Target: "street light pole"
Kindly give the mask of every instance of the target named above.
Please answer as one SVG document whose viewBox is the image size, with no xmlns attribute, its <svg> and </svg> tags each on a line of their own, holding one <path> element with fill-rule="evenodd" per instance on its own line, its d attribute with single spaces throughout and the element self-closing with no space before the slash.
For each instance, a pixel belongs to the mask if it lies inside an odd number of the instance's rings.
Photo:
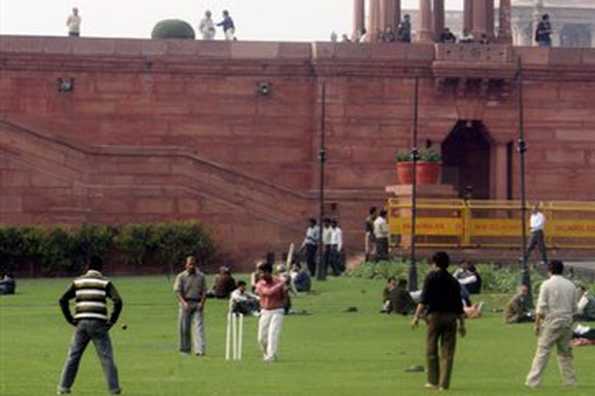
<svg viewBox="0 0 595 396">
<path fill-rule="evenodd" d="M 325 120 L 326 116 L 326 83 L 323 81 L 321 91 L 321 113 L 320 136 L 319 161 L 320 165 L 320 173 L 319 177 L 320 181 L 319 192 L 319 202 L 320 206 L 319 211 L 319 227 L 318 256 L 318 262 L 316 274 L 317 281 L 325 281 L 327 269 L 324 260 L 323 230 L 324 210 L 325 173 L 326 152 L 325 147 L 325 134 L 326 124 Z"/>
<path fill-rule="evenodd" d="M 418 281 L 416 261 L 416 237 L 417 197 L 417 179 L 416 172 L 417 162 L 419 158 L 419 153 L 417 148 L 418 120 L 418 107 L 419 85 L 419 78 L 416 76 L 414 87 L 413 125 L 412 126 L 412 146 L 410 154 L 410 158 L 413 163 L 413 176 L 412 189 L 411 212 L 411 242 L 410 261 L 408 277 L 409 291 L 417 291 Z"/>
<path fill-rule="evenodd" d="M 527 207 L 526 202 L 526 175 L 525 156 L 527 151 L 527 147 L 525 139 L 524 120 L 523 75 L 522 58 L 519 57 L 517 78 L 519 121 L 519 132 L 518 145 L 517 149 L 520 155 L 520 173 L 521 213 L 522 241 L 521 245 L 522 251 L 522 268 L 521 283 L 529 288 L 529 293 L 531 293 L 531 282 L 530 273 L 528 265 L 528 258 L 526 253 L 527 249 L 526 220 Z"/>
</svg>

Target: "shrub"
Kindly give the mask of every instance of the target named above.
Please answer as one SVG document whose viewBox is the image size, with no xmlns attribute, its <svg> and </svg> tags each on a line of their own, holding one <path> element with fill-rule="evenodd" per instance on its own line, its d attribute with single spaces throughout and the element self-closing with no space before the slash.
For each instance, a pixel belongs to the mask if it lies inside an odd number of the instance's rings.
<svg viewBox="0 0 595 396">
<path fill-rule="evenodd" d="M 203 263 L 208 263 L 214 256 L 216 249 L 208 231 L 201 223 L 192 221 L 151 224 L 135 224 L 113 227 L 102 225 L 83 225 L 77 228 L 71 228 L 63 226 L 41 227 L 0 227 L 0 264 L 4 270 L 14 271 L 19 264 L 31 263 L 40 267 L 44 274 L 69 273 L 80 272 L 90 257 L 96 255 L 104 258 L 118 251 L 122 259 L 141 268 L 146 265 L 149 256 L 159 259 L 165 269 L 170 269 L 188 255 L 195 255 Z"/>
</svg>

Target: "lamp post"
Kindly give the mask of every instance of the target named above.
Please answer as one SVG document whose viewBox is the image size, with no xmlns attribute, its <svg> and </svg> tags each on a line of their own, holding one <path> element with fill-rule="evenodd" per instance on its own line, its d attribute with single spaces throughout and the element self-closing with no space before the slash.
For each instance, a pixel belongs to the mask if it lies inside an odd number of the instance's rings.
<svg viewBox="0 0 595 396">
<path fill-rule="evenodd" d="M 409 291 L 417 291 L 418 279 L 416 261 L 416 240 L 417 192 L 417 179 L 416 172 L 417 162 L 419 158 L 419 154 L 417 146 L 418 110 L 419 78 L 416 76 L 414 87 L 413 125 L 412 126 L 412 145 L 410 154 L 410 158 L 413 163 L 412 201 L 411 202 L 411 241 L 410 262 L 408 276 Z"/>
<path fill-rule="evenodd" d="M 321 91 L 321 107 L 320 144 L 319 153 L 320 173 L 319 180 L 320 184 L 319 189 L 319 202 L 320 206 L 319 211 L 319 230 L 318 253 L 318 262 L 316 274 L 317 281 L 325 281 L 327 269 L 324 260 L 323 229 L 324 209 L 325 172 L 326 153 L 325 146 L 325 132 L 326 124 L 325 120 L 326 114 L 326 83 L 323 81 Z"/>
<path fill-rule="evenodd" d="M 521 213 L 522 241 L 521 245 L 522 251 L 522 264 L 521 283 L 527 286 L 531 294 L 531 281 L 528 263 L 528 258 L 526 252 L 526 214 L 527 210 L 526 199 L 526 177 L 525 156 L 527 151 L 527 147 L 525 139 L 524 122 L 523 78 L 522 59 L 519 57 L 518 64 L 517 80 L 519 120 L 519 134 L 517 150 L 518 150 L 520 158 L 520 182 L 521 204 Z"/>
</svg>

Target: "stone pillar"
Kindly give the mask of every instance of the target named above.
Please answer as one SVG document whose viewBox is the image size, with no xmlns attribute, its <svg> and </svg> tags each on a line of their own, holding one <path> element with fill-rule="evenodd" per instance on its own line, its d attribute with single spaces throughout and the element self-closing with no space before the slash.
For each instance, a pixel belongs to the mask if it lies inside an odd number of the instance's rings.
<svg viewBox="0 0 595 396">
<path fill-rule="evenodd" d="M 591 28 L 591 48 L 595 48 L 595 25 L 592 25 Z"/>
<path fill-rule="evenodd" d="M 469 33 L 473 31 L 473 0 L 464 0 L 464 14 L 463 33 L 465 32 L 469 32 Z"/>
<path fill-rule="evenodd" d="M 397 28 L 401 22 L 402 16 L 401 4 L 401 0 L 394 0 L 394 24 L 395 28 Z"/>
<path fill-rule="evenodd" d="M 491 146 L 491 176 L 490 196 L 494 199 L 506 200 L 508 191 L 508 174 L 507 169 L 508 165 L 507 144 L 505 143 L 497 142 Z"/>
<path fill-rule="evenodd" d="M 500 0 L 499 17 L 499 21 L 498 42 L 504 44 L 513 44 L 512 33 L 511 10 L 511 0 Z"/>
<path fill-rule="evenodd" d="M 383 26 L 383 31 L 387 27 L 391 27 L 394 31 L 396 30 L 395 19 L 395 0 L 381 0 L 381 10 Z"/>
<path fill-rule="evenodd" d="M 367 41 L 372 42 L 378 42 L 378 30 L 382 27 L 381 18 L 381 13 L 380 0 L 368 0 L 369 6 L 367 36 Z"/>
<path fill-rule="evenodd" d="M 481 35 L 487 34 L 487 0 L 474 0 L 473 9 L 473 34 L 476 40 L 478 40 L 483 36 Z"/>
<path fill-rule="evenodd" d="M 429 43 L 433 42 L 433 32 L 432 13 L 431 0 L 420 0 L 419 15 L 419 21 L 417 33 L 417 41 Z"/>
<path fill-rule="evenodd" d="M 493 0 L 485 0 L 486 2 L 486 8 L 487 30 L 487 34 L 490 39 L 493 39 L 495 36 L 495 1 Z"/>
<path fill-rule="evenodd" d="M 354 0 L 354 5 L 353 16 L 354 20 L 353 27 L 353 37 L 357 37 L 360 32 L 365 28 L 365 0 Z"/>
<path fill-rule="evenodd" d="M 435 41 L 439 41 L 441 35 L 444 30 L 445 26 L 445 11 L 444 0 L 433 0 L 433 23 L 434 35 Z"/>
</svg>

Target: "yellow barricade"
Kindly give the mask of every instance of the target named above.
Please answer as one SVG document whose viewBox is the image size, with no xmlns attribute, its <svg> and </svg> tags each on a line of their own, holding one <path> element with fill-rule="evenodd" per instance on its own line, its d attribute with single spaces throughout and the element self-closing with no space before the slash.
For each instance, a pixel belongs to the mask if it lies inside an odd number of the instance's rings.
<svg viewBox="0 0 595 396">
<path fill-rule="evenodd" d="M 522 242 L 521 201 L 471 200 L 442 200 L 420 199 L 417 204 L 416 239 L 420 245 L 428 246 L 475 247 L 516 247 Z M 550 248 L 576 248 L 595 249 L 595 203 L 587 202 L 556 202 L 540 202 L 540 207 L 546 217 L 546 242 Z M 404 203 L 391 198 L 388 202 L 390 231 L 394 241 L 403 246 L 410 244 L 411 228 L 411 202 Z M 529 227 L 530 210 L 532 203 L 527 203 L 527 227 Z"/>
</svg>

